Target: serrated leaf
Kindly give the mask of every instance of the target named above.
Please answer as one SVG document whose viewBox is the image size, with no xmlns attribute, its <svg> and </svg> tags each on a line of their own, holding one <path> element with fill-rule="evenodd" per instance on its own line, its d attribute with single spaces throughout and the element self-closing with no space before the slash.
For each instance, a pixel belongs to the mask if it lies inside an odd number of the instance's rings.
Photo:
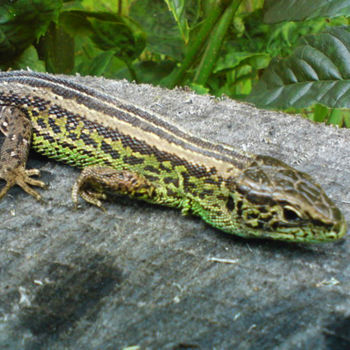
<svg viewBox="0 0 350 350">
<path fill-rule="evenodd" d="M 267 69 L 247 100 L 254 103 L 259 107 L 270 108 L 303 108 L 317 103 L 334 108 L 350 108 L 350 27 L 333 27 L 320 34 L 307 36 L 301 40 L 300 44 L 289 58 L 279 60 L 275 59 Z"/>
<path fill-rule="evenodd" d="M 298 21 L 321 17 L 327 17 L 350 16 L 350 5 L 349 0 L 266 0 L 264 6 L 265 13 L 264 17 L 264 21 L 268 23 L 275 23 L 283 21 Z"/>
</svg>

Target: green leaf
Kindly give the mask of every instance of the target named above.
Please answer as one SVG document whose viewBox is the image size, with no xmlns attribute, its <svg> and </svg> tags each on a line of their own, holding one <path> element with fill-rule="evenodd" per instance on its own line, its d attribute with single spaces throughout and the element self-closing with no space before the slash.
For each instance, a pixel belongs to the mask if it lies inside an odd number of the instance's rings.
<svg viewBox="0 0 350 350">
<path fill-rule="evenodd" d="M 318 104 L 308 108 L 301 111 L 304 116 L 313 121 L 318 122 L 323 122 L 329 124 L 335 125 L 341 127 L 350 127 L 350 109 L 328 108 L 319 104 Z M 292 112 L 300 112 L 300 110 L 295 110 Z"/>
<path fill-rule="evenodd" d="M 267 66 L 271 59 L 269 55 L 265 53 L 243 52 L 235 52 L 234 50 L 222 56 L 220 56 L 216 64 L 215 68 L 213 72 L 216 73 L 224 70 L 233 69 L 237 67 L 242 64 L 250 63 L 257 69 L 263 69 Z"/>
<path fill-rule="evenodd" d="M 51 21 L 57 21 L 62 2 L 61 0 L 23 0 L 11 1 L 4 1 L 0 7 L 0 62 L 12 61 L 13 57 L 19 54 L 41 36 L 45 33 Z"/>
<path fill-rule="evenodd" d="M 344 126 L 348 128 L 350 128 L 350 110 L 346 110 L 345 112 L 344 110 L 343 120 L 344 118 Z"/>
<path fill-rule="evenodd" d="M 74 67 L 74 39 L 60 26 L 51 23 L 47 32 L 40 42 L 40 56 L 45 58 L 46 68 L 47 72 L 58 74 L 58 73 L 67 74 L 71 73 Z"/>
<path fill-rule="evenodd" d="M 123 60 L 130 62 L 140 55 L 145 46 L 145 35 L 136 22 L 129 18 L 102 12 L 92 13 L 87 12 L 86 15 L 92 27 L 93 32 L 92 39 L 100 49 L 105 51 L 114 50 L 116 55 Z"/>
<path fill-rule="evenodd" d="M 308 118 L 316 122 L 324 122 L 328 117 L 328 108 L 322 105 L 318 104 L 316 106 L 315 104 L 313 115 L 310 117 Z"/>
<path fill-rule="evenodd" d="M 11 68 L 16 69 L 25 69 L 29 68 L 36 71 L 45 72 L 45 63 L 41 60 L 39 59 L 37 51 L 34 46 L 31 45 L 26 49 L 17 57 L 15 61 L 12 62 Z"/>
<path fill-rule="evenodd" d="M 248 101 L 255 103 L 257 106 L 265 108 L 280 108 L 285 109 L 290 107 L 301 108 L 319 103 L 329 107 L 346 108 L 350 108 L 350 100 L 349 96 L 350 86 L 350 28 L 346 27 L 332 27 L 320 34 L 307 36 L 300 41 L 301 45 L 297 47 L 293 53 L 289 58 L 280 60 L 275 59 L 264 73 L 261 79 L 254 88 L 252 94 L 248 97 Z"/>
<path fill-rule="evenodd" d="M 140 82 L 145 83 L 154 84 L 156 85 L 167 75 L 174 69 L 174 61 L 164 61 L 160 62 L 148 61 L 143 61 L 133 65 L 134 70 L 137 77 Z M 119 79 L 125 79 L 132 80 L 132 76 L 130 74 L 129 70 L 126 69 L 122 69 L 114 75 L 114 78 Z"/>
<path fill-rule="evenodd" d="M 73 37 L 80 35 L 84 35 L 91 36 L 93 32 L 93 28 L 88 20 L 87 16 L 89 12 L 78 10 L 71 10 L 69 11 L 65 11 L 60 14 L 59 22 L 61 26 L 65 29 L 65 31 Z"/>
<path fill-rule="evenodd" d="M 165 0 L 165 1 L 173 15 L 177 23 L 182 36 L 186 44 L 188 42 L 189 38 L 189 27 L 187 19 L 185 15 L 185 0 Z"/>
<path fill-rule="evenodd" d="M 184 49 L 184 43 L 179 32 L 178 27 L 164 1 L 154 0 L 137 0 L 132 3 L 130 10 L 130 16 L 138 23 L 139 23 L 147 35 L 147 48 L 151 53 L 156 54 L 166 55 L 175 59 L 176 60 L 181 60 Z"/>
<path fill-rule="evenodd" d="M 265 14 L 264 21 L 268 23 L 275 23 L 283 21 L 298 21 L 320 17 L 327 17 L 350 16 L 350 5 L 349 0 L 266 0 L 264 6 Z"/>
<path fill-rule="evenodd" d="M 205 87 L 202 85 L 194 83 L 190 83 L 192 84 L 189 84 L 189 87 L 193 90 L 198 94 L 203 94 L 201 95 L 207 94 L 209 93 L 209 89 Z"/>
<path fill-rule="evenodd" d="M 343 120 L 342 111 L 343 110 L 335 109 L 333 111 L 332 109 L 330 116 L 328 120 L 328 124 L 339 125 L 341 124 Z"/>
<path fill-rule="evenodd" d="M 105 51 L 94 58 L 90 65 L 88 73 L 90 75 L 96 76 L 100 76 L 104 74 L 112 60 L 115 55 L 115 54 L 114 50 L 108 50 L 110 51 Z"/>
</svg>

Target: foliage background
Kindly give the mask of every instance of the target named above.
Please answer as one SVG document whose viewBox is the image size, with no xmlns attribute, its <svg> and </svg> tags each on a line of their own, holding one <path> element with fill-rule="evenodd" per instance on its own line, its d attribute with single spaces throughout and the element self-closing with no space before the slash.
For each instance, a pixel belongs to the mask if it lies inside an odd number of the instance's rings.
<svg viewBox="0 0 350 350">
<path fill-rule="evenodd" d="M 73 1 L 55 0 L 0 0 L 0 66 L 2 70 L 27 68 L 54 73 L 94 75 L 117 79 L 125 78 L 129 80 L 172 88 L 176 86 L 188 86 L 200 93 L 209 93 L 217 96 L 226 95 L 251 102 L 260 107 L 301 113 L 313 120 L 324 121 L 341 126 L 350 126 L 350 101 L 348 97 L 350 72 L 350 34 L 349 25 L 350 5 L 348 0 L 126 0 L 77 0 Z"/>
</svg>

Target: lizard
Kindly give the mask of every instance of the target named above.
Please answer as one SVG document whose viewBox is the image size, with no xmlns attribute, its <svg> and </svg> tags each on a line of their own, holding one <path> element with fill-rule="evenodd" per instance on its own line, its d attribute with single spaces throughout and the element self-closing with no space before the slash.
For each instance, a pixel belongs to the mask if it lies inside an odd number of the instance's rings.
<svg viewBox="0 0 350 350">
<path fill-rule="evenodd" d="M 102 202 L 110 192 L 157 204 L 181 209 L 182 213 L 196 215 L 212 226 L 227 233 L 247 238 L 264 238 L 305 243 L 335 241 L 346 234 L 346 222 L 341 212 L 315 181 L 307 174 L 297 170 L 273 157 L 245 152 L 229 145 L 210 142 L 186 132 L 160 115 L 119 98 L 57 76 L 29 71 L 0 72 L 0 130 L 5 136 L 0 155 L 0 178 L 6 182 L 0 191 L 1 200 L 12 186 L 17 185 L 39 201 L 41 196 L 33 187 L 45 188 L 45 183 L 32 177 L 41 175 L 39 169 L 25 169 L 30 148 L 48 157 L 82 169 L 81 173 L 73 186 L 72 195 L 73 202 L 77 203 L 80 196 L 86 201 L 103 209 Z"/>
</svg>

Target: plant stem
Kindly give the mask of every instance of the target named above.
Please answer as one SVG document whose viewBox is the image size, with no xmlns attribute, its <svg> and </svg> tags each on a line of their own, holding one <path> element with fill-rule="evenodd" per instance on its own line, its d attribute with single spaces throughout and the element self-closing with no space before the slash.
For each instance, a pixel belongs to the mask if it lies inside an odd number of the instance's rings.
<svg viewBox="0 0 350 350">
<path fill-rule="evenodd" d="M 229 6 L 226 9 L 213 30 L 211 36 L 209 37 L 207 45 L 203 56 L 199 65 L 193 82 L 196 84 L 203 85 L 205 84 L 211 73 L 217 60 L 218 55 L 223 41 L 229 26 L 232 22 L 233 17 L 242 1 L 243 0 L 233 0 Z"/>
<path fill-rule="evenodd" d="M 217 0 L 216 3 L 212 5 L 212 10 L 202 24 L 200 29 L 193 42 L 190 42 L 186 55 L 180 67 L 176 68 L 171 74 L 162 81 L 162 85 L 172 88 L 179 84 L 188 68 L 192 65 L 198 54 L 208 35 L 214 26 L 217 20 L 224 10 L 221 0 Z"/>
</svg>

